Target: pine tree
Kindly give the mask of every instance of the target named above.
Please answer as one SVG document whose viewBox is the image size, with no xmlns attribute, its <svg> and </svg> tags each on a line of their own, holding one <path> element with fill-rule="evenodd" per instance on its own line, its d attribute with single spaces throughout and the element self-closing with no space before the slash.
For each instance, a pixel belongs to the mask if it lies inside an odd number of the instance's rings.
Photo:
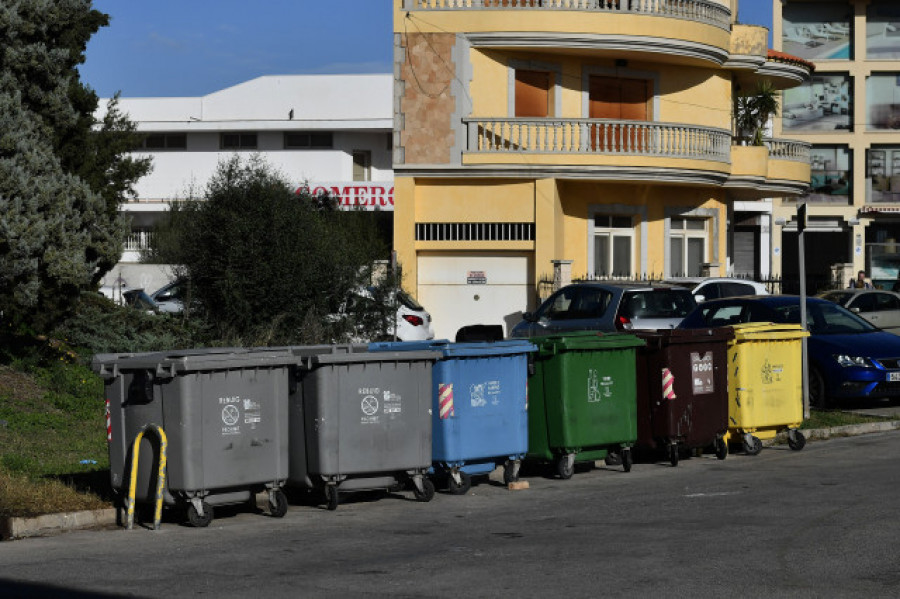
<svg viewBox="0 0 900 599">
<path fill-rule="evenodd" d="M 96 124 L 93 116 L 98 104 L 97 95 L 80 81 L 77 66 L 83 62 L 87 41 L 102 26 L 108 25 L 108 17 L 92 8 L 91 0 L 5 0 L 0 6 L 0 116 L 0 308 L 4 320 L 43 333 L 76 305 L 81 290 L 91 288 L 118 261 L 129 226 L 119 211 L 120 202 L 133 193 L 134 183 L 150 169 L 149 161 L 132 157 L 127 153 L 139 144 L 141 137 L 112 101 L 106 119 Z"/>
</svg>

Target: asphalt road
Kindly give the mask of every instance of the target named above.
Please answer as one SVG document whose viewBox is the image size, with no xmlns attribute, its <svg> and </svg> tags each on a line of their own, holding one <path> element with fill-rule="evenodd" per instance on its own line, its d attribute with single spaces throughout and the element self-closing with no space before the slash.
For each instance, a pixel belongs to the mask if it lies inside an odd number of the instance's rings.
<svg viewBox="0 0 900 599">
<path fill-rule="evenodd" d="M 411 493 L 349 497 L 335 512 L 297 504 L 280 520 L 249 512 L 216 518 L 208 529 L 195 529 L 168 522 L 159 532 L 144 529 L 75 532 L 55 537 L 0 543 L 0 596 L 58 597 L 109 596 L 175 597 L 205 595 L 217 597 L 500 597 L 723 597 L 896 597 L 900 588 L 900 465 L 900 431 L 811 443 L 800 453 L 781 447 L 767 448 L 758 456 L 733 455 L 721 463 L 712 457 L 684 459 L 676 469 L 665 463 L 637 463 L 630 474 L 612 466 L 577 472 L 569 482 L 531 475 L 529 490 L 510 492 L 497 483 L 483 482 L 463 498 L 439 493 L 430 504 L 414 502 Z"/>
</svg>

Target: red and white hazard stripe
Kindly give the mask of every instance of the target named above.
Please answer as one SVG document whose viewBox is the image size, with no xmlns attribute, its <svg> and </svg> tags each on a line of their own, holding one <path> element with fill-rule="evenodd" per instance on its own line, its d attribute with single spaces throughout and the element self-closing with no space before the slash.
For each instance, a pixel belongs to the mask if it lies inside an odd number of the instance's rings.
<svg viewBox="0 0 900 599">
<path fill-rule="evenodd" d="M 105 409 L 107 432 L 107 439 L 108 443 L 112 441 L 112 428 L 111 424 L 110 403 L 109 399 L 107 397 L 106 402 L 106 411 Z"/>
<path fill-rule="evenodd" d="M 669 368 L 662 368 L 662 394 L 664 399 L 671 400 L 677 399 L 674 390 L 674 377 Z"/>
<path fill-rule="evenodd" d="M 439 384 L 439 413 L 440 419 L 447 419 L 453 417 L 455 414 L 453 398 L 453 384 Z"/>
</svg>

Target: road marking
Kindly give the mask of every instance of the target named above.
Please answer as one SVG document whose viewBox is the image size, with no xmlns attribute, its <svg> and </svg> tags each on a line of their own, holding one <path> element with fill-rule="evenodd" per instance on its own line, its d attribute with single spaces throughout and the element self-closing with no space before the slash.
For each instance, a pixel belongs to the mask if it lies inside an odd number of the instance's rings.
<svg viewBox="0 0 900 599">
<path fill-rule="evenodd" d="M 724 496 L 737 495 L 741 492 L 719 492 L 717 493 L 697 493 L 685 495 L 683 496 L 686 498 L 715 497 Z"/>
</svg>

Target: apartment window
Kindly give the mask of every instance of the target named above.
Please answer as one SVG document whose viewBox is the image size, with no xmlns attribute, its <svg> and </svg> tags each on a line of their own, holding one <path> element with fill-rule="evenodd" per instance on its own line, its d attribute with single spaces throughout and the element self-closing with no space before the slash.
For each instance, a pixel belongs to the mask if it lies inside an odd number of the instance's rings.
<svg viewBox="0 0 900 599">
<path fill-rule="evenodd" d="M 849 60 L 852 56 L 852 39 L 853 7 L 845 0 L 818 0 L 814 2 L 799 2 L 783 3 L 783 21 L 782 48 L 784 52 L 803 58 L 815 61 L 828 60 Z"/>
<path fill-rule="evenodd" d="M 329 149 L 333 147 L 333 132 L 284 132 L 284 149 Z"/>
<path fill-rule="evenodd" d="M 221 133 L 221 149 L 238 150 L 257 149 L 257 133 Z"/>
<path fill-rule="evenodd" d="M 848 147 L 832 146 L 814 146 L 810 151 L 810 164 L 811 172 L 810 191 L 808 195 L 797 199 L 798 202 L 826 203 L 848 205 L 850 197 L 852 154 Z"/>
<path fill-rule="evenodd" d="M 675 217 L 670 220 L 670 276 L 700 276 L 702 263 L 706 262 L 707 232 L 707 219 Z"/>
<path fill-rule="evenodd" d="M 543 118 L 551 115 L 551 73 L 547 71 L 516 69 L 515 74 L 515 117 L 534 117 Z"/>
<path fill-rule="evenodd" d="M 900 130 L 900 73 L 891 72 L 889 73 L 872 73 L 867 80 L 866 98 L 868 117 L 867 130 Z"/>
<path fill-rule="evenodd" d="M 353 160 L 353 181 L 371 181 L 371 151 L 354 150 L 352 154 Z"/>
<path fill-rule="evenodd" d="M 849 75 L 835 74 L 837 75 L 817 75 L 803 85 L 785 91 L 782 105 L 783 129 L 786 132 L 851 130 L 852 126 L 852 81 Z"/>
<path fill-rule="evenodd" d="M 147 136 L 142 143 L 142 147 L 149 150 L 186 149 L 186 133 L 154 133 Z"/>
<path fill-rule="evenodd" d="M 900 146 L 881 146 L 872 148 L 866 152 L 867 159 L 866 164 L 867 176 L 871 183 L 871 194 L 867 199 L 866 203 L 890 202 L 895 203 L 900 202 Z"/>
<path fill-rule="evenodd" d="M 900 7 L 895 0 L 871 0 L 867 8 L 866 42 L 867 60 L 900 60 Z"/>
<path fill-rule="evenodd" d="M 594 276 L 601 278 L 612 276 L 617 277 L 632 277 L 633 235 L 633 226 L 631 216 L 595 215 L 593 221 L 591 240 L 593 247 L 593 264 L 592 268 Z"/>
</svg>

